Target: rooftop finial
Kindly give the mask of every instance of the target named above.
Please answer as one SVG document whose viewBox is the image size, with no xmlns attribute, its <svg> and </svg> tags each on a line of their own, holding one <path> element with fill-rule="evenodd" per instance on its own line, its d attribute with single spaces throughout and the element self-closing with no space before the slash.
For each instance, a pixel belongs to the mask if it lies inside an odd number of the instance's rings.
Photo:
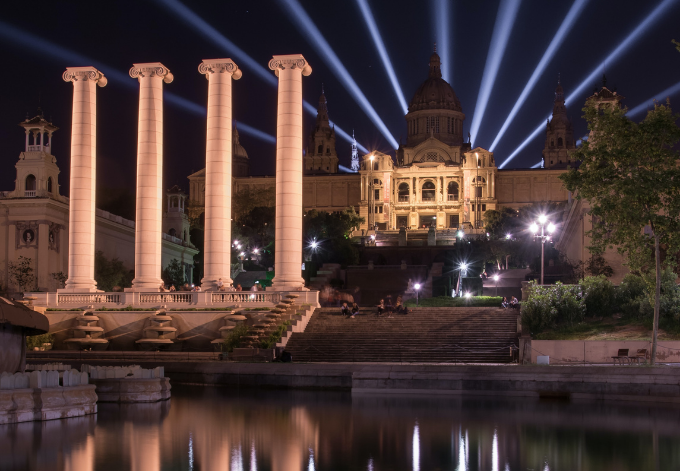
<svg viewBox="0 0 680 471">
<path fill-rule="evenodd" d="M 437 44 L 435 40 L 434 45 L 434 53 L 438 52 L 437 51 Z"/>
</svg>

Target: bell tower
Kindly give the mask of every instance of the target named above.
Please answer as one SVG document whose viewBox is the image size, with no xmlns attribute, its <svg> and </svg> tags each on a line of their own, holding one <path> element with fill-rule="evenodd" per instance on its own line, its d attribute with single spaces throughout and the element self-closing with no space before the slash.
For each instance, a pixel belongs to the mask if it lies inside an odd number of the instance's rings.
<svg viewBox="0 0 680 471">
<path fill-rule="evenodd" d="M 338 173 L 338 160 L 335 143 L 336 139 L 335 131 L 330 124 L 328 114 L 327 102 L 322 86 L 322 93 L 319 99 L 319 103 L 316 121 L 315 125 L 311 132 L 304 160 L 304 169 L 307 174 L 316 174 Z"/>
<path fill-rule="evenodd" d="M 545 146 L 543 152 L 543 168 L 566 168 L 567 164 L 572 163 L 571 154 L 575 147 L 572 124 L 568 118 L 565 104 L 564 93 L 559 76 L 558 74 L 558 83 L 556 88 L 552 118 L 547 121 Z"/>
<path fill-rule="evenodd" d="M 14 197 L 47 197 L 56 199 L 60 196 L 59 192 L 58 177 L 60 171 L 56 163 L 56 159 L 52 153 L 53 133 L 59 129 L 44 118 L 43 111 L 39 108 L 38 113 L 34 118 L 28 119 L 18 124 L 25 130 L 25 150 L 21 153 L 18 161 L 15 166 L 17 173 L 14 190 L 10 196 Z"/>
</svg>

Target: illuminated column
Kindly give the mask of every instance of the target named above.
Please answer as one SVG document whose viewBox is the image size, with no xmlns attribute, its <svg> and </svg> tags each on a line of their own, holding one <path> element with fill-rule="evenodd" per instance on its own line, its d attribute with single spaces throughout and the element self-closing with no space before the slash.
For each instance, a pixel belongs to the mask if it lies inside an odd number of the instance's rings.
<svg viewBox="0 0 680 471">
<path fill-rule="evenodd" d="M 231 59 L 216 59 L 214 60 L 204 60 L 198 67 L 199 72 L 205 75 L 209 83 L 208 88 L 205 190 L 205 215 L 204 276 L 201 282 L 203 289 L 214 289 L 220 277 L 226 286 L 233 284 L 230 277 L 231 233 L 232 156 L 232 78 L 237 81 L 243 73 Z"/>
<path fill-rule="evenodd" d="M 270 70 L 274 70 L 279 79 L 277 121 L 276 176 L 275 260 L 275 276 L 271 283 L 274 290 L 295 290 L 304 287 L 304 281 L 301 275 L 302 251 L 302 224 L 303 216 L 302 193 L 302 171 L 302 75 L 309 76 L 312 70 L 302 55 L 277 55 L 269 63 Z"/>
<path fill-rule="evenodd" d="M 139 80 L 140 88 L 138 130 L 135 245 L 135 277 L 132 283 L 135 291 L 146 290 L 157 291 L 161 283 L 162 220 L 162 170 L 163 148 L 163 118 L 162 83 L 172 83 L 173 76 L 167 68 L 160 63 L 135 64 L 130 70 L 130 76 Z"/>
<path fill-rule="evenodd" d="M 94 276 L 95 236 L 96 151 L 96 86 L 104 87 L 108 81 L 103 74 L 93 67 L 69 67 L 63 74 L 64 81 L 74 83 L 72 121 L 70 187 L 69 219 L 68 277 L 64 290 L 90 292 L 97 291 Z"/>
</svg>

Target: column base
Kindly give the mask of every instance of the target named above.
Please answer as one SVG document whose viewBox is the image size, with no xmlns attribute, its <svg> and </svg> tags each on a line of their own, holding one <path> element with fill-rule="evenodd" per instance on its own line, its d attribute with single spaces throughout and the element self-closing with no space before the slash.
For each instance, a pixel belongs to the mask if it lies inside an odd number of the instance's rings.
<svg viewBox="0 0 680 471">
<path fill-rule="evenodd" d="M 57 292 L 72 293 L 88 293 L 103 292 L 97 289 L 97 282 L 92 279 L 81 279 L 83 278 L 75 280 L 67 280 L 65 283 L 65 288 L 58 289 Z"/>
<path fill-rule="evenodd" d="M 58 293 L 67 293 L 71 294 L 72 293 L 101 293 L 105 291 L 101 290 L 100 290 L 95 287 L 94 288 L 90 287 L 85 288 L 75 287 L 68 287 L 64 288 L 60 288 L 55 291 Z"/>
<path fill-rule="evenodd" d="M 138 280 L 136 279 L 132 281 L 132 288 L 126 288 L 125 291 L 129 291 L 138 292 L 142 291 L 149 292 L 155 292 L 160 291 L 160 285 L 165 283 L 163 281 L 161 278 L 153 280 Z"/>
</svg>

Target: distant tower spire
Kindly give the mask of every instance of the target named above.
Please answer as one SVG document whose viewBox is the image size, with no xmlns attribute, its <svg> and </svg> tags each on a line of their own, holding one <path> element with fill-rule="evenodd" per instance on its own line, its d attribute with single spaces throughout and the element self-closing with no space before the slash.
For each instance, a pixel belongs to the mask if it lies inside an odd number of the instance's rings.
<svg viewBox="0 0 680 471">
<path fill-rule="evenodd" d="M 432 52 L 436 53 L 437 51 L 437 44 L 435 40 L 434 45 L 434 51 Z"/>
<path fill-rule="evenodd" d="M 357 172 L 360 170 L 360 166 L 358 153 L 357 144 L 356 140 L 354 136 L 354 131 L 353 129 L 352 140 L 352 148 L 351 167 L 352 171 Z"/>
</svg>

